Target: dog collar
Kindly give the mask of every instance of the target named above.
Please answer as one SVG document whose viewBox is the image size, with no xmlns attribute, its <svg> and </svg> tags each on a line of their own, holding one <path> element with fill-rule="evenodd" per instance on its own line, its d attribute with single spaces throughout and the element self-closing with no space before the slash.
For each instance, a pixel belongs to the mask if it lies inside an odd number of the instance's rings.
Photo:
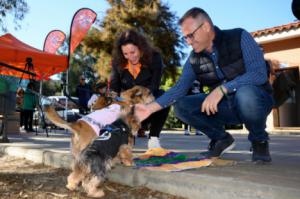
<svg viewBox="0 0 300 199">
<path fill-rule="evenodd" d="M 116 97 L 113 99 L 119 102 L 124 102 L 126 100 L 124 98 L 120 97 Z"/>
</svg>

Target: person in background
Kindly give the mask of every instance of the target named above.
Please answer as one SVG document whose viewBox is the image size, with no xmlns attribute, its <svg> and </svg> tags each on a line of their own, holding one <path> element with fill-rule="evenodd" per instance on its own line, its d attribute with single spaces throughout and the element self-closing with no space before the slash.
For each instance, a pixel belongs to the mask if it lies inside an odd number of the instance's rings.
<svg viewBox="0 0 300 199">
<path fill-rule="evenodd" d="M 185 123 L 183 123 L 184 127 L 184 135 L 189 136 L 191 134 L 192 130 L 191 131 L 191 126 Z M 195 131 L 195 135 L 202 135 L 201 131 L 200 131 L 196 129 Z"/>
<path fill-rule="evenodd" d="M 118 94 L 122 91 L 129 89 L 137 85 L 143 86 L 148 88 L 156 98 L 162 95 L 164 91 L 160 89 L 159 90 L 164 65 L 160 53 L 156 50 L 147 42 L 146 38 L 139 33 L 133 30 L 126 30 L 120 34 L 115 43 L 113 51 L 112 70 L 110 88 L 110 90 Z M 169 108 L 165 108 L 155 113 L 142 123 L 142 126 L 147 126 L 149 123 L 150 134 L 149 132 L 148 148 L 160 148 L 159 136 L 168 115 Z"/>
<path fill-rule="evenodd" d="M 76 94 L 79 100 L 79 113 L 84 115 L 88 113 L 88 100 L 90 99 L 91 95 L 91 90 L 89 85 L 85 83 L 85 77 L 82 75 L 79 80 L 79 84 L 76 88 Z"/>
<path fill-rule="evenodd" d="M 90 108 L 92 112 L 93 110 L 91 108 L 92 106 L 96 101 L 99 96 L 105 96 L 107 88 L 107 84 L 103 82 L 98 82 L 95 86 L 94 92 L 90 99 L 89 100 L 87 105 L 89 109 Z"/>
<path fill-rule="evenodd" d="M 20 87 L 20 88 L 17 89 L 16 94 L 16 112 L 17 110 L 20 114 L 20 130 L 23 130 L 24 128 L 24 114 L 23 107 L 24 93 L 24 89 Z"/>
<path fill-rule="evenodd" d="M 35 94 L 32 92 L 34 88 L 34 86 L 33 82 L 29 82 L 25 91 L 24 92 L 23 104 L 22 108 L 24 115 L 24 123 L 25 131 L 28 132 L 33 132 L 33 117 L 34 111 L 36 107 L 38 100 Z"/>
<path fill-rule="evenodd" d="M 249 133 L 248 138 L 252 145 L 252 161 L 256 163 L 266 163 L 271 162 L 271 157 L 269 151 L 269 136 L 265 129 L 267 117 L 271 111 L 274 103 L 272 96 L 272 88 L 268 80 L 267 70 L 263 54 L 258 45 L 253 38 L 250 33 L 243 29 L 239 28 L 227 30 L 221 30 L 215 26 L 207 13 L 202 8 L 192 8 L 186 12 L 179 22 L 185 40 L 193 49 L 189 57 L 184 66 L 182 74 L 176 84 L 161 96 L 151 103 L 146 105 L 142 104 L 135 105 L 135 113 L 139 120 L 143 120 L 153 113 L 173 104 L 176 116 L 188 124 L 200 130 L 210 138 L 208 149 L 207 157 L 211 158 L 220 156 L 234 147 L 234 139 L 225 129 L 225 124 L 244 124 Z M 195 79 L 198 79 L 201 85 L 207 87 L 207 93 L 203 93 L 185 96 Z"/>
</svg>

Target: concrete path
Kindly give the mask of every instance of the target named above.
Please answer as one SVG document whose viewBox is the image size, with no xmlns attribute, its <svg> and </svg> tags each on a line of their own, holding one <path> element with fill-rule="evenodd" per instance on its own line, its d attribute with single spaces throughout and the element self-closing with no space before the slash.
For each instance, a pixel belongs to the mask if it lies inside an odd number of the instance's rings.
<svg viewBox="0 0 300 199">
<path fill-rule="evenodd" d="M 271 134 L 270 148 L 273 161 L 271 165 L 256 165 L 251 162 L 250 144 L 247 139 L 247 135 L 237 134 L 232 134 L 236 140 L 236 149 L 224 155 L 223 159 L 237 160 L 237 164 L 233 166 L 221 166 L 210 167 L 178 172 L 155 172 L 117 166 L 110 174 L 109 179 L 112 181 L 133 186 L 145 186 L 152 189 L 192 199 L 241 199 L 255 198 L 276 199 L 300 199 L 300 135 L 296 134 Z M 38 163 L 42 163 L 50 166 L 68 168 L 70 167 L 71 157 L 69 153 L 69 145 L 70 135 L 64 131 L 50 132 L 50 137 L 46 137 L 44 133 L 40 133 L 37 137 L 35 134 L 10 134 L 9 139 L 11 143 L 0 143 L 0 151 L 1 151 L 13 156 L 23 157 Z M 193 156 L 197 156 L 201 152 L 205 151 L 209 141 L 205 136 L 195 136 L 197 135 L 184 136 L 182 132 L 166 131 L 161 135 L 161 143 L 164 148 Z M 146 151 L 147 138 L 137 138 L 134 153 L 137 155 Z"/>
</svg>

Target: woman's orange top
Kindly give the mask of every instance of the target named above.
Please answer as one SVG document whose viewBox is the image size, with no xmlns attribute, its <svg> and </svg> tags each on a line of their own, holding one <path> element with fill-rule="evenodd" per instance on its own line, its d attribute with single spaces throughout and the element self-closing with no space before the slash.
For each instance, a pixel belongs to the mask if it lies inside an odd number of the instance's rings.
<svg viewBox="0 0 300 199">
<path fill-rule="evenodd" d="M 130 73 L 134 78 L 135 80 L 136 78 L 140 72 L 141 70 L 141 65 L 142 67 L 141 63 L 138 64 L 134 67 L 128 62 L 126 66 L 125 67 L 126 70 L 127 68 Z"/>
</svg>

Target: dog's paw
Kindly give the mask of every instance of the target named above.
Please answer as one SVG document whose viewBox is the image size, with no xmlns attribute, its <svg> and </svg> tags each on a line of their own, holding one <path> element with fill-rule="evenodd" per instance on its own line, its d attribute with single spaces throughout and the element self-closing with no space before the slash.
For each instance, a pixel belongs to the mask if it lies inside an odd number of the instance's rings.
<svg viewBox="0 0 300 199">
<path fill-rule="evenodd" d="M 97 191 L 86 194 L 89 196 L 87 197 L 99 198 L 103 197 L 105 194 L 103 190 L 97 190 Z"/>
<path fill-rule="evenodd" d="M 126 166 L 131 167 L 129 166 L 134 166 L 134 162 L 131 160 L 122 160 L 122 163 Z"/>
<path fill-rule="evenodd" d="M 72 191 L 74 191 L 77 187 L 77 185 L 75 184 L 68 183 L 66 186 L 66 188 Z"/>
</svg>

